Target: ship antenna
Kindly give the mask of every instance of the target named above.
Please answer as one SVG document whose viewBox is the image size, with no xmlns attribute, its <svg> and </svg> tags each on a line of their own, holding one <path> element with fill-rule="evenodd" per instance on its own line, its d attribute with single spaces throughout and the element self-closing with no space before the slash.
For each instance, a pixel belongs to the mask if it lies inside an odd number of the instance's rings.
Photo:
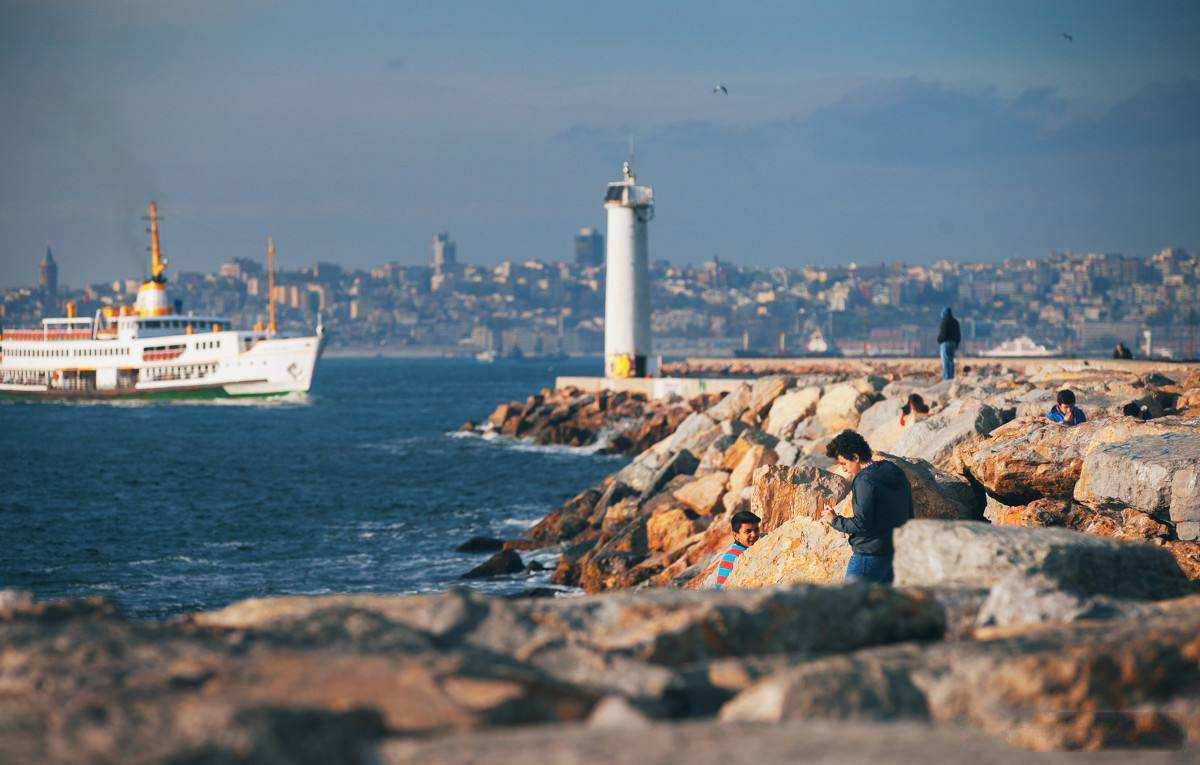
<svg viewBox="0 0 1200 765">
<path fill-rule="evenodd" d="M 274 294 L 275 274 L 274 262 L 275 256 L 275 249 L 272 236 L 268 236 L 268 253 L 267 257 L 268 279 L 268 323 L 267 332 L 273 337 L 276 333 L 276 323 Z"/>
<path fill-rule="evenodd" d="M 167 263 L 166 259 L 162 257 L 159 238 L 157 204 L 153 200 L 148 203 L 148 219 L 150 223 L 149 231 L 151 239 L 152 267 L 150 276 L 151 280 L 163 284 L 166 280 L 164 273 Z"/>
</svg>

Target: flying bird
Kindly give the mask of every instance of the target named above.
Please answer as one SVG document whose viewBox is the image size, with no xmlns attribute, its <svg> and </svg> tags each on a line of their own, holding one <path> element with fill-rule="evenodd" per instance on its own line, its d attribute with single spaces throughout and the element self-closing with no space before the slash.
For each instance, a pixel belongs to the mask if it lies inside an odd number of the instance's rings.
<svg viewBox="0 0 1200 765">
<path fill-rule="evenodd" d="M 723 84 L 719 84 L 714 86 L 712 91 L 714 94 L 718 93 L 728 95 L 728 91 L 727 87 Z"/>
<path fill-rule="evenodd" d="M 1062 31 L 1061 36 L 1069 42 L 1073 42 L 1073 36 L 1068 33 Z"/>
</svg>

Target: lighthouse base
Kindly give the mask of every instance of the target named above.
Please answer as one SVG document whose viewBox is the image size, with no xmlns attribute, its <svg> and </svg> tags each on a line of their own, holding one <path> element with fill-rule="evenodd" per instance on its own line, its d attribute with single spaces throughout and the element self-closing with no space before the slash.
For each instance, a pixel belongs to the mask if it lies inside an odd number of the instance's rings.
<svg viewBox="0 0 1200 765">
<path fill-rule="evenodd" d="M 647 376 L 647 357 L 643 355 L 623 354 L 614 354 L 605 358 L 605 376 L 609 378 L 639 378 Z"/>
</svg>

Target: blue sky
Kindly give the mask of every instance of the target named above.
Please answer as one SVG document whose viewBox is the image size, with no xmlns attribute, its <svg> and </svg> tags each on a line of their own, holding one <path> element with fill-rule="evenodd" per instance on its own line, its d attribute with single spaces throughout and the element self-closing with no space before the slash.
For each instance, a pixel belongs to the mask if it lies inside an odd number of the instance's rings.
<svg viewBox="0 0 1200 765">
<path fill-rule="evenodd" d="M 153 196 L 164 213 L 163 236 L 174 270 L 209 270 L 233 256 L 262 257 L 267 234 L 275 236 L 283 268 L 327 260 L 363 267 L 389 260 L 427 262 L 431 234 L 450 229 L 466 262 L 568 257 L 575 228 L 602 223 L 601 194 L 633 140 L 640 179 L 655 186 L 660 206 L 651 234 L 651 255 L 680 263 L 719 257 L 737 262 L 786 265 L 1039 256 L 1051 249 L 1149 251 L 1170 245 L 1200 248 L 1200 4 L 1189 2 L 578 3 L 574 2 L 332 3 L 278 1 L 182 3 L 62 0 L 0 1 L 0 285 L 31 284 L 46 243 L 54 248 L 65 282 L 77 285 L 143 271 L 142 208 Z M 710 93 L 716 81 L 729 85 L 728 97 Z"/>
</svg>

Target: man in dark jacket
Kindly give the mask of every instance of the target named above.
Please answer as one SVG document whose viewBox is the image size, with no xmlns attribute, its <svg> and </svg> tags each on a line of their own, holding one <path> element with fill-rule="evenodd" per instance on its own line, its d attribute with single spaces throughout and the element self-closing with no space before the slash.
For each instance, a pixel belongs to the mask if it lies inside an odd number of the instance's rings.
<svg viewBox="0 0 1200 765">
<path fill-rule="evenodd" d="M 893 463 L 886 461 L 872 461 L 872 450 L 863 437 L 855 431 L 845 430 L 829 443 L 826 450 L 851 477 L 853 516 L 849 518 L 835 514 L 826 504 L 821 511 L 821 519 L 836 530 L 849 535 L 849 542 L 853 552 L 845 574 L 846 581 L 861 580 L 889 584 L 893 581 L 893 530 L 913 518 L 912 489 L 904 472 Z"/>
<path fill-rule="evenodd" d="M 940 347 L 940 352 L 943 369 L 943 379 L 952 379 L 954 375 L 954 358 L 957 348 L 961 342 L 961 337 L 959 323 L 952 313 L 951 308 L 945 307 L 942 312 L 937 341 Z"/>
</svg>

